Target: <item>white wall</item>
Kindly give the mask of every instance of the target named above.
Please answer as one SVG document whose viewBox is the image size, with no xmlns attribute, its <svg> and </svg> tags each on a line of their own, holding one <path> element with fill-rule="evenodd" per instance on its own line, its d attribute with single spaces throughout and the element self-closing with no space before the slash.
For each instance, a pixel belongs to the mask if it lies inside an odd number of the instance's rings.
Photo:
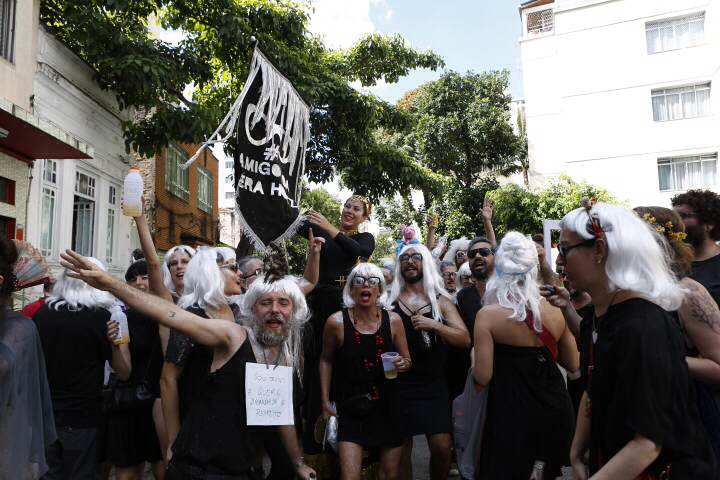
<svg viewBox="0 0 720 480">
<path fill-rule="evenodd" d="M 562 173 L 606 187 L 616 196 L 632 205 L 645 204 L 667 205 L 675 192 L 659 192 L 657 159 L 663 157 L 720 152 L 720 102 L 719 98 L 720 78 L 720 23 L 717 3 L 710 0 L 689 0 L 682 2 L 667 0 L 559 0 L 549 5 L 554 8 L 554 32 L 520 40 L 530 158 L 536 185 Z M 653 122 L 651 95 L 652 89 L 711 81 L 711 115 L 699 118 L 660 122 Z M 645 24 L 649 21 L 673 17 L 705 10 L 705 42 L 698 46 L 654 54 L 647 54 Z"/>
<path fill-rule="evenodd" d="M 108 240 L 107 209 L 111 207 L 108 196 L 109 185 L 116 188 L 116 214 L 112 261 L 108 268 L 116 275 L 123 274 L 129 263 L 131 251 L 138 246 L 137 238 L 129 218 L 122 216 L 120 209 L 123 179 L 128 170 L 130 157 L 126 154 L 122 135 L 121 120 L 126 112 L 120 112 L 113 93 L 101 90 L 93 81 L 93 72 L 88 66 L 53 37 L 40 28 L 38 36 L 37 71 L 34 78 L 35 111 L 39 115 L 62 127 L 94 148 L 94 158 L 87 160 L 58 160 L 58 182 L 55 218 L 56 225 L 52 251 L 49 260 L 52 265 L 57 266 L 59 251 L 71 247 L 75 175 L 78 170 L 96 179 L 93 255 L 105 263 Z M 43 161 L 35 161 L 29 202 L 28 239 L 35 245 L 40 245 L 42 173 Z"/>
</svg>

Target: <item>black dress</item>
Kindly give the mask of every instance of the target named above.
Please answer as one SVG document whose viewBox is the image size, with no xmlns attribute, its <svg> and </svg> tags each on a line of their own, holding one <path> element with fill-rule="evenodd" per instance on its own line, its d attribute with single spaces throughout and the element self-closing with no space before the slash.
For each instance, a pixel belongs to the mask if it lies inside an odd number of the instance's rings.
<svg viewBox="0 0 720 480">
<path fill-rule="evenodd" d="M 111 411 L 106 414 L 104 457 L 110 464 L 119 467 L 129 467 L 144 462 L 152 462 L 163 460 L 152 414 L 152 404 L 144 408 Z M 131 341 L 129 345 L 132 363 L 132 368 L 129 383 L 134 384 L 144 382 L 151 386 L 156 395 L 159 389 L 159 380 L 162 363 L 162 352 L 157 323 L 132 310 L 126 312 Z"/>
<path fill-rule="evenodd" d="M 385 352 L 396 351 L 392 339 L 389 314 L 383 309 L 380 325 L 377 331 L 371 334 L 360 333 L 354 326 L 349 316 L 347 309 L 343 309 L 343 318 L 344 338 L 342 346 L 337 351 L 333 366 L 334 380 L 333 388 L 334 396 L 338 409 L 338 441 L 352 442 L 367 448 L 390 448 L 402 445 L 402 436 L 397 427 L 394 393 L 394 381 L 385 379 L 381 356 Z M 358 402 L 358 397 L 370 395 L 371 402 Z M 365 404 L 361 409 L 358 403 Z"/>
<path fill-rule="evenodd" d="M 432 344 L 431 349 L 423 348 L 422 335 L 420 331 L 414 329 L 409 312 L 401 303 L 396 302 L 394 311 L 399 315 L 403 322 L 410 355 L 413 362 L 411 370 L 398 376 L 397 385 L 397 394 L 399 409 L 399 420 L 404 437 L 410 437 L 421 434 L 426 435 L 445 433 L 452 433 L 452 407 L 449 396 L 446 378 L 446 369 L 448 354 L 448 346 L 436 334 L 430 333 Z M 416 312 L 432 319 L 431 306 L 427 305 Z"/>
<path fill-rule="evenodd" d="M 222 367 L 208 374 L 202 390 L 196 393 L 192 408 L 185 418 L 173 447 L 173 454 L 165 479 L 170 480 L 189 480 L 202 479 L 214 475 L 227 475 L 229 479 L 237 477 L 247 479 L 262 478 L 262 470 L 256 467 L 261 463 L 263 440 L 270 427 L 247 427 L 245 395 L 245 363 L 256 362 L 249 340 L 246 340 L 234 354 Z"/>
<path fill-rule="evenodd" d="M 181 421 L 185 418 L 191 407 L 195 394 L 202 390 L 213 359 L 213 350 L 207 346 L 196 344 L 186 335 L 171 329 L 166 353 L 165 361 L 172 363 L 183 369 L 178 381 L 179 413 Z M 204 318 L 209 318 L 205 311 L 196 304 L 184 310 Z"/>
<path fill-rule="evenodd" d="M 476 479 L 528 480 L 535 460 L 545 461 L 546 478 L 555 478 L 561 475 L 561 467 L 569 464 L 569 452 L 572 440 L 574 425 L 573 411 L 570 398 L 563 379 L 552 353 L 547 347 L 523 347 L 494 343 L 493 375 L 488 388 L 488 404 L 480 459 Z"/>
<path fill-rule="evenodd" d="M 482 307 L 482 298 L 477 291 L 476 285 L 471 285 L 458 291 L 456 298 L 456 302 L 459 313 L 465 324 L 470 336 L 471 344 L 470 348 L 463 348 L 448 346 L 447 374 L 446 375 L 449 393 L 449 398 L 452 400 L 461 394 L 464 390 L 468 372 L 471 366 L 470 357 L 470 351 L 474 337 L 474 326 L 476 314 Z"/>
<path fill-rule="evenodd" d="M 709 443 L 701 426 L 695 401 L 690 392 L 684 340 L 682 333 L 671 315 L 655 304 L 643 299 L 632 299 L 610 306 L 605 315 L 597 319 L 597 342 L 590 344 L 590 372 L 588 390 L 590 401 L 590 473 L 595 473 L 638 434 L 663 447 L 659 457 L 647 470 L 656 476 L 670 465 L 672 470 L 671 478 L 700 480 L 716 479 L 715 464 Z"/>
<path fill-rule="evenodd" d="M 303 425 L 302 440 L 305 453 L 312 455 L 322 453 L 324 448 L 315 441 L 314 432 L 315 423 L 322 413 L 321 406 L 319 374 L 319 360 L 322 348 L 322 335 L 327 318 L 343 308 L 342 293 L 345 279 L 359 260 L 367 260 L 372 254 L 375 247 L 374 237 L 369 233 L 360 233 L 348 236 L 340 232 L 334 238 L 322 228 L 305 222 L 298 230 L 298 234 L 307 238 L 311 226 L 314 236 L 325 238 L 325 243 L 321 251 L 318 284 L 307 298 L 312 317 L 310 321 L 305 324 L 303 338 L 304 362 L 303 380 L 305 395 L 303 406 Z"/>
</svg>

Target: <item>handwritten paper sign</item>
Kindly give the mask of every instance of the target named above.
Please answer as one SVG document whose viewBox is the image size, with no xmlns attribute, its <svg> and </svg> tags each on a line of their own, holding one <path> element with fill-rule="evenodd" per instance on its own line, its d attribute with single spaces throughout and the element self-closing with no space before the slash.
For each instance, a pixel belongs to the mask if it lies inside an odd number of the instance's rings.
<svg viewBox="0 0 720 480">
<path fill-rule="evenodd" d="M 268 368 L 267 365 L 247 362 L 246 366 L 245 389 L 247 420 L 248 426 L 294 425 L 292 368 L 284 366 L 272 366 Z"/>
</svg>

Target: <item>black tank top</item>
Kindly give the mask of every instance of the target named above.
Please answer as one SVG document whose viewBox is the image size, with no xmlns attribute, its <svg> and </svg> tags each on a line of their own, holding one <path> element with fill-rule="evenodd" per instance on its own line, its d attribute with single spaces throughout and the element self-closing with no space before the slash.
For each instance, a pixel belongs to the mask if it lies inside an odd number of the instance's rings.
<svg viewBox="0 0 720 480">
<path fill-rule="evenodd" d="M 421 330 L 415 330 L 412 324 L 411 317 L 403 306 L 399 302 L 395 302 L 394 311 L 399 315 L 403 322 L 410 355 L 413 363 L 412 368 L 406 373 L 398 377 L 398 384 L 403 386 L 436 389 L 440 383 L 445 389 L 446 381 L 446 366 L 448 351 L 448 346 L 441 338 L 432 332 L 428 332 L 431 342 L 431 348 L 427 349 L 422 346 L 423 339 Z M 428 318 L 433 319 L 430 304 L 415 312 Z"/>
<path fill-rule="evenodd" d="M 245 363 L 256 361 L 249 339 L 247 339 L 225 365 L 208 374 L 202 390 L 195 394 L 192 407 L 184 421 L 173 448 L 173 462 L 188 464 L 201 468 L 208 474 L 242 475 L 249 473 L 252 467 L 257 465 L 261 457 L 263 441 L 270 427 L 248 427 L 246 419 L 245 386 Z"/>
<path fill-rule="evenodd" d="M 371 334 L 360 333 L 354 326 L 347 309 L 343 309 L 344 339 L 334 363 L 336 373 L 334 377 L 336 382 L 335 395 L 337 400 L 343 400 L 359 394 L 370 394 L 374 401 L 383 398 L 386 389 L 386 382 L 381 357 L 382 353 L 396 351 L 392 338 L 389 315 L 386 310 L 382 309 L 380 326 L 376 332 Z"/>
</svg>

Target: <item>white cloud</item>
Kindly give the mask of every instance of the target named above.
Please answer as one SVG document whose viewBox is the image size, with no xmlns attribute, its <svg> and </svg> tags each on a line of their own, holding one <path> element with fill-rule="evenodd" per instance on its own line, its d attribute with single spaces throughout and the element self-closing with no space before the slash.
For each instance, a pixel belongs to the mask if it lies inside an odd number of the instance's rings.
<svg viewBox="0 0 720 480">
<path fill-rule="evenodd" d="M 392 18 L 393 12 L 385 0 L 315 0 L 312 5 L 314 9 L 311 18 L 309 27 L 312 32 L 322 37 L 328 47 L 336 49 L 349 47 L 364 34 L 376 32 L 376 28 L 371 18 L 371 11 L 378 14 L 387 21 Z"/>
</svg>

